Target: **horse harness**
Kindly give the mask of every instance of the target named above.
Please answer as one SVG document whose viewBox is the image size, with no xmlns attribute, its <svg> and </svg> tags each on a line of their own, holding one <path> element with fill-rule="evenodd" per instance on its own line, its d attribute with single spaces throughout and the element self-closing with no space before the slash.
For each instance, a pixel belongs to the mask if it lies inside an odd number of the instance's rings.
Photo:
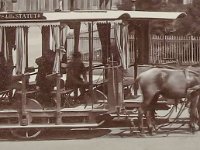
<svg viewBox="0 0 200 150">
<path fill-rule="evenodd" d="M 187 83 L 186 88 L 185 94 L 186 92 L 186 98 L 189 98 L 192 94 L 196 94 L 194 95 L 198 94 L 199 96 L 200 92 L 200 84 L 198 85 L 192 86 L 194 87 L 189 87 L 190 82 L 191 78 L 189 72 L 191 72 L 197 75 L 200 75 L 200 74 L 194 71 L 187 69 L 183 69 L 183 73 L 184 73 L 186 80 L 186 85 Z"/>
</svg>

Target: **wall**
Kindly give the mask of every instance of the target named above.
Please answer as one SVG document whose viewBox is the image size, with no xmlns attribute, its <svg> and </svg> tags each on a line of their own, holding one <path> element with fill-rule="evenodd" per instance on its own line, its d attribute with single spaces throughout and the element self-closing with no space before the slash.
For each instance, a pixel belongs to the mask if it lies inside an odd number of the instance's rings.
<svg viewBox="0 0 200 150">
<path fill-rule="evenodd" d="M 71 2 L 71 0 L 2 0 L 0 1 L 5 2 L 4 8 L 0 11 L 54 11 L 57 9 L 66 10 L 70 10 Z M 100 0 L 74 0 L 74 6 L 75 10 L 92 10 L 103 9 L 105 10 L 114 9 L 118 8 L 115 6 L 119 3 L 121 3 L 121 0 L 108 0 L 108 3 L 106 7 L 105 4 L 105 0 L 104 1 L 102 7 L 99 6 Z"/>
</svg>

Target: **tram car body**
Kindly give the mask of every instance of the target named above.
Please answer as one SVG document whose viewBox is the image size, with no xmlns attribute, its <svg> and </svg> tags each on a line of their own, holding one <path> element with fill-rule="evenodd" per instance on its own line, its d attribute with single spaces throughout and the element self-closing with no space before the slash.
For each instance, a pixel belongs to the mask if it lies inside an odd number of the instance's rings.
<svg viewBox="0 0 200 150">
<path fill-rule="evenodd" d="M 128 78 L 124 77 L 123 70 L 129 67 L 125 56 L 129 50 L 127 46 L 128 32 L 128 27 L 138 21 L 143 22 L 147 22 L 152 19 L 173 20 L 185 15 L 183 12 L 154 12 L 132 11 L 72 11 L 68 12 L 49 12 L 39 13 L 33 12 L 29 13 L 17 12 L 4 12 L 0 13 L 0 35 L 3 39 L 1 51 L 8 62 L 10 61 L 12 52 L 15 48 L 17 55 L 15 66 L 16 74 L 21 75 L 21 90 L 9 89 L 0 92 L 0 106 L 0 129 L 9 129 L 13 135 L 22 138 L 32 138 L 38 136 L 43 129 L 54 128 L 65 128 L 69 129 L 76 128 L 94 128 L 100 126 L 104 120 L 98 121 L 97 117 L 106 114 L 113 114 L 110 116 L 119 116 L 115 114 L 120 114 L 122 109 L 131 109 L 139 107 L 141 100 L 140 96 L 136 99 L 125 99 L 124 94 L 133 87 L 134 81 L 137 75 L 137 61 L 135 61 L 134 70 L 134 75 Z M 86 23 L 88 27 L 89 46 L 89 75 L 88 104 L 80 104 L 74 103 L 74 96 L 70 95 L 75 91 L 60 88 L 62 74 L 60 69 L 61 65 L 61 58 L 62 54 L 61 47 L 65 46 L 65 31 L 66 27 L 74 28 L 74 51 L 78 51 L 80 28 L 81 23 Z M 44 108 L 37 99 L 38 90 L 35 88 L 35 84 L 29 82 L 29 76 L 33 75 L 30 67 L 28 63 L 28 43 L 29 45 L 28 32 L 30 27 L 40 27 L 42 35 L 42 53 L 49 48 L 51 35 L 54 41 L 54 50 L 55 54 L 54 63 L 54 67 L 51 74 L 49 74 L 49 78 L 53 78 L 56 83 L 56 87 L 51 93 L 54 104 L 51 108 Z M 93 60 L 93 31 L 96 24 L 101 31 L 105 31 L 101 34 L 106 34 L 105 30 L 109 29 L 109 25 L 117 26 L 115 33 L 115 40 L 120 51 L 115 53 L 119 53 L 119 62 L 114 60 L 114 53 L 108 54 L 109 50 L 105 47 L 109 44 L 105 39 L 101 40 L 102 48 L 104 51 L 102 64 L 95 66 Z M 104 77 L 100 83 L 93 84 L 93 71 L 100 68 L 104 73 Z M 103 85 L 107 85 L 106 92 L 99 89 Z M 122 42 L 121 45 L 117 38 L 121 38 Z M 102 35 L 106 38 L 109 38 L 109 35 Z M 124 33 L 119 35 L 120 31 Z M 167 109 L 165 107 L 160 109 Z M 65 49 L 66 52 L 70 51 Z M 65 102 L 63 104 L 63 98 Z M 157 104 L 161 106 L 163 104 Z"/>
</svg>

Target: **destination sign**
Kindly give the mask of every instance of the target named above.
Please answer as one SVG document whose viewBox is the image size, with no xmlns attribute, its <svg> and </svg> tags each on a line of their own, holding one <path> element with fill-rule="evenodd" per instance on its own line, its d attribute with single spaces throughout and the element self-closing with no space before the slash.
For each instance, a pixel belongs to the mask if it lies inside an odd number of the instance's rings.
<svg viewBox="0 0 200 150">
<path fill-rule="evenodd" d="M 0 13 L 0 20 L 29 20 L 40 19 L 44 19 L 44 17 L 42 13 Z"/>
</svg>

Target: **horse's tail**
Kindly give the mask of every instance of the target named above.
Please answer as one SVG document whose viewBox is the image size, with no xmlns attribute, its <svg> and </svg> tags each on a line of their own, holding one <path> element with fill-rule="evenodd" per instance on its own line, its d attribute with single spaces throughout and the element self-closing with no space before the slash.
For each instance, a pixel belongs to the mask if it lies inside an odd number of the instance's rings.
<svg viewBox="0 0 200 150">
<path fill-rule="evenodd" d="M 139 76 L 134 80 L 134 83 L 138 84 L 137 83 L 139 82 L 140 78 L 140 76 Z"/>
<path fill-rule="evenodd" d="M 138 90 L 139 86 L 139 82 L 141 78 L 142 77 L 138 76 L 137 77 L 134 81 L 134 85 L 133 83 L 134 87 L 137 87 Z"/>
</svg>

